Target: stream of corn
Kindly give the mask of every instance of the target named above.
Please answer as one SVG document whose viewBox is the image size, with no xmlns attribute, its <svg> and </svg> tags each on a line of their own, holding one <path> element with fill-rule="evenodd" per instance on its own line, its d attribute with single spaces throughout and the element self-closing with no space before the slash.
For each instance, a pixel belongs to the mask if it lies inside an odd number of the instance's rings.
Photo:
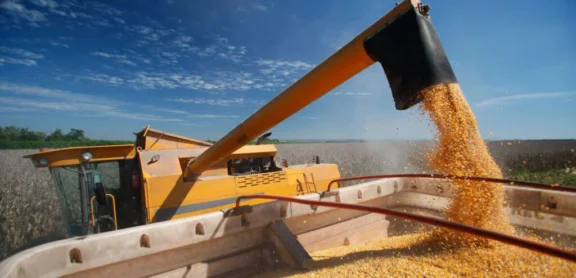
<svg viewBox="0 0 576 278">
<path fill-rule="evenodd" d="M 310 270 L 304 272 L 285 268 L 261 273 L 266 277 L 459 277 L 576 277 L 576 263 L 570 262 L 517 247 L 444 229 L 436 228 L 431 231 L 402 236 L 379 239 L 367 244 L 340 247 L 321 251 L 311 254 L 315 262 Z M 457 83 L 434 85 L 421 92 L 422 102 L 420 107 L 422 115 L 427 115 L 436 127 L 436 147 L 428 156 L 430 168 L 439 173 L 452 175 L 502 178 L 502 172 L 492 158 L 478 130 L 476 120 L 472 111 Z M 456 192 L 444 213 L 449 220 L 487 229 L 508 233 L 514 233 L 514 228 L 509 224 L 504 211 L 504 185 L 483 182 L 465 181 L 454 181 Z"/>
</svg>

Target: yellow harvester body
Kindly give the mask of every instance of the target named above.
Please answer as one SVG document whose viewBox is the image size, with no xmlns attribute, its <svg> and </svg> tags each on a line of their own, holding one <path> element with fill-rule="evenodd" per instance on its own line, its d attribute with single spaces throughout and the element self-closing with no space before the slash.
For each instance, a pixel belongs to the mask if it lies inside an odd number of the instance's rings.
<svg viewBox="0 0 576 278">
<path fill-rule="evenodd" d="M 80 164 L 114 164 L 122 162 L 120 166 L 112 168 L 110 176 L 115 176 L 115 172 L 122 172 L 122 167 L 128 167 L 126 161 L 131 161 L 134 166 L 128 179 L 120 175 L 117 183 L 110 178 L 106 179 L 106 173 L 102 172 L 104 188 L 116 191 L 118 195 L 114 194 L 117 211 L 123 210 L 123 201 L 131 197 L 126 192 L 140 192 L 132 197 L 140 199 L 139 205 L 141 209 L 134 207 L 129 207 L 143 218 L 141 224 L 163 221 L 232 208 L 237 197 L 242 195 L 259 194 L 294 196 L 325 191 L 329 182 L 340 177 L 337 164 L 312 163 L 286 167 L 276 166 L 275 157 L 278 149 L 273 145 L 246 145 L 235 151 L 225 159 L 219 161 L 212 165 L 195 180 L 187 181 L 183 178 L 183 172 L 190 160 L 198 156 L 210 147 L 210 143 L 150 129 L 148 127 L 137 134 L 136 145 L 124 145 L 75 147 L 44 151 L 28 156 L 37 167 L 50 167 L 57 184 L 63 183 L 62 178 L 55 175 L 53 170 L 63 167 L 71 169 L 78 167 L 78 171 L 82 171 Z M 233 162 L 253 160 L 252 167 L 248 166 L 244 172 Z M 121 228 L 129 227 L 134 222 L 127 219 L 118 219 Z M 94 205 L 90 208 L 92 200 L 84 204 L 87 214 L 94 214 Z M 92 157 L 88 162 L 83 160 L 82 153 L 90 152 Z M 87 225 L 94 226 L 99 223 L 91 221 L 91 217 L 86 217 Z M 119 213 L 119 218 L 125 217 L 132 218 L 135 214 Z M 266 200 L 252 200 L 247 203 L 254 204 L 267 202 Z M 78 184 L 61 185 L 78 189 Z M 260 162 L 265 159 L 268 164 L 266 169 Z M 95 195 L 87 188 L 88 196 Z"/>
</svg>

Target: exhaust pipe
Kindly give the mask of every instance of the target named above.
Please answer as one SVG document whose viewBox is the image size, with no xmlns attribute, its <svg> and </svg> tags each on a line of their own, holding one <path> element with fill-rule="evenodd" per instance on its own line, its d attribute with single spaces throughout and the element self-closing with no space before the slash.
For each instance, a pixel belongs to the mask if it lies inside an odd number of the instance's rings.
<svg viewBox="0 0 576 278">
<path fill-rule="evenodd" d="M 313 69 L 236 127 L 220 140 L 189 163 L 183 174 L 185 181 L 193 181 L 205 170 L 257 137 L 327 93 L 377 61 L 382 65 L 391 88 L 397 110 L 406 110 L 420 101 L 418 94 L 424 88 L 442 83 L 457 82 L 454 74 L 428 15 L 429 7 L 421 4 L 419 0 L 404 0 L 388 13 L 323 62 Z"/>
</svg>

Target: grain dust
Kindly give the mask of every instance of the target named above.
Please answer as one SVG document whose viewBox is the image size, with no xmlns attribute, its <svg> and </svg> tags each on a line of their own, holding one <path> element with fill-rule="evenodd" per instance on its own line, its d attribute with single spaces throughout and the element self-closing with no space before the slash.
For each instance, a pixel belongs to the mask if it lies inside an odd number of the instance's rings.
<svg viewBox="0 0 576 278">
<path fill-rule="evenodd" d="M 380 239 L 368 244 L 341 247 L 320 251 L 312 254 L 315 262 L 312 269 L 304 272 L 287 269 L 281 269 L 263 273 L 263 277 L 445 277 L 564 277 L 576 274 L 576 264 L 571 262 L 510 245 L 444 229 L 436 228 L 431 231 Z M 436 145 L 434 149 L 428 156 L 430 168 L 441 174 L 448 175 L 502 178 L 502 172 L 489 153 L 486 145 L 479 132 L 474 114 L 461 92 L 459 85 L 455 83 L 432 86 L 421 92 L 422 99 L 421 112 L 427 114 L 437 128 Z M 445 210 L 445 216 L 449 220 L 481 228 L 514 234 L 514 230 L 508 221 L 504 209 L 504 185 L 483 182 L 465 181 L 454 180 L 455 190 L 451 202 Z"/>
</svg>

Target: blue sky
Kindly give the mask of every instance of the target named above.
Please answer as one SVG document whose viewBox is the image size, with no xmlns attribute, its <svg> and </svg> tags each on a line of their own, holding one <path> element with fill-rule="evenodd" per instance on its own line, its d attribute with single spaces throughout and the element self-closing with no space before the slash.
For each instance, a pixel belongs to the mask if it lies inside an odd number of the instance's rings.
<svg viewBox="0 0 576 278">
<path fill-rule="evenodd" d="M 209 1 L 104 1 L 96 2 L 40 0 L 22 1 L 9 0 L 0 2 L 0 125 L 15 125 L 48 132 L 56 128 L 82 128 L 90 138 L 133 139 L 133 133 L 148 124 L 154 128 L 200 139 L 220 137 L 391 9 L 395 1 L 370 0 L 266 1 L 227 0 Z M 465 94 L 475 113 L 483 136 L 488 139 L 576 138 L 576 18 L 576 2 L 568 0 L 551 3 L 544 1 L 448 1 L 430 0 L 432 19 Z M 285 139 L 423 139 L 432 137 L 428 122 L 415 110 L 395 111 L 387 81 L 379 65 L 375 64 L 273 129 L 273 137 Z"/>
</svg>

